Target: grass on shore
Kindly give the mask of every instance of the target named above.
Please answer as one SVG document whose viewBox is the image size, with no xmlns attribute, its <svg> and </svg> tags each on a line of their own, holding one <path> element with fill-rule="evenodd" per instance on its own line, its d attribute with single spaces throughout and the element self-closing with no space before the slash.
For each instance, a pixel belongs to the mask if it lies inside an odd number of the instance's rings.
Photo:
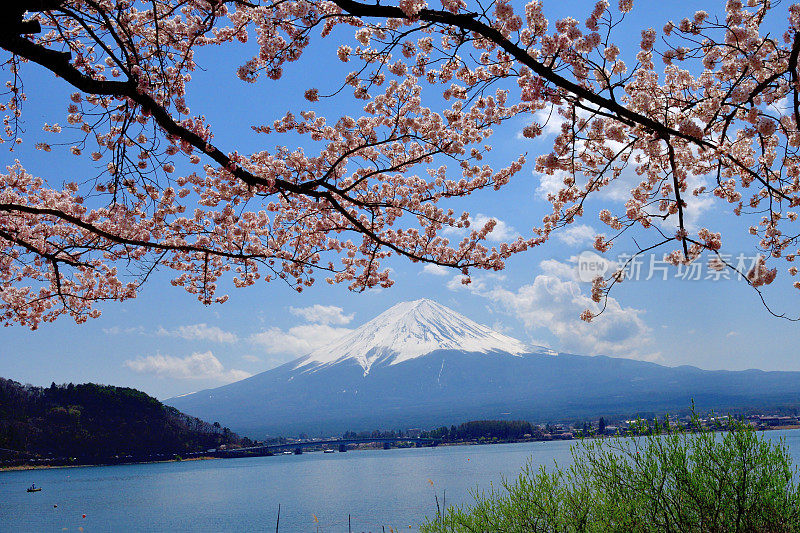
<svg viewBox="0 0 800 533">
<path fill-rule="evenodd" d="M 421 526 L 422 533 L 487 532 L 527 533 L 544 532 L 698 532 L 756 532 L 785 533 L 800 532 L 800 488 L 797 483 L 797 471 L 783 442 L 771 442 L 747 424 L 734 423 L 730 431 L 721 434 L 706 430 L 691 432 L 669 432 L 641 437 L 581 440 L 572 447 L 574 464 L 568 468 L 537 468 L 528 463 L 514 482 L 503 480 L 502 488 L 476 494 L 474 506 L 448 508 Z"/>
</svg>

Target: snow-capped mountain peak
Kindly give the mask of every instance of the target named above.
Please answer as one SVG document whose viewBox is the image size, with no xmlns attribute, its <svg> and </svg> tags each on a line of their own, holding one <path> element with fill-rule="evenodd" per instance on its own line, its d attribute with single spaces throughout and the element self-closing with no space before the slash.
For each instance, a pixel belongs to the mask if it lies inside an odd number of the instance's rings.
<svg viewBox="0 0 800 533">
<path fill-rule="evenodd" d="M 437 350 L 458 350 L 470 352 L 503 352 L 515 355 L 531 352 L 530 348 L 516 339 L 499 333 L 468 318 L 432 300 L 422 299 L 397 304 L 343 337 L 325 346 L 315 350 L 299 361 L 297 367 L 310 366 L 310 370 L 352 359 L 362 366 L 366 375 L 375 362 L 383 360 L 392 365 L 422 356 Z"/>
</svg>

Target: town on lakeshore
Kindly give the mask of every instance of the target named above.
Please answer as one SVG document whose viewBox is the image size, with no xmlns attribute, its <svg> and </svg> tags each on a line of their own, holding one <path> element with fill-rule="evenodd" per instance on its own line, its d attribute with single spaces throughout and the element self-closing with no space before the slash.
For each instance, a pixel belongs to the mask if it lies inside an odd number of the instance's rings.
<svg viewBox="0 0 800 533">
<path fill-rule="evenodd" d="M 210 424 L 183 414 L 138 391 L 92 384 L 57 386 L 53 383 L 49 388 L 26 386 L 7 380 L 0 380 L 0 393 L 5 399 L 4 405 L 14 410 L 16 417 L 6 411 L 0 431 L 0 468 L 8 469 L 185 460 L 204 458 L 233 458 L 299 454 L 317 451 L 332 453 L 367 449 L 472 445 L 636 436 L 673 431 L 723 431 L 729 429 L 732 419 L 759 430 L 800 428 L 798 408 L 786 408 L 779 411 L 731 415 L 712 414 L 701 416 L 691 413 L 680 416 L 641 415 L 637 418 L 610 418 L 585 419 L 570 423 L 534 423 L 516 420 L 476 420 L 454 425 L 426 429 L 347 431 L 339 435 L 313 437 L 302 433 L 294 437 L 278 437 L 258 440 L 237 434 L 217 422 Z M 143 424 L 163 428 L 150 435 L 126 432 Z"/>
<path fill-rule="evenodd" d="M 635 436 L 675 430 L 725 430 L 740 421 L 757 430 L 800 427 L 797 394 L 800 372 L 713 372 L 690 367 L 673 368 L 629 359 L 565 354 L 540 346 L 531 346 L 475 322 L 465 316 L 428 298 L 398 303 L 365 324 L 302 357 L 271 370 L 219 387 L 160 401 L 136 389 L 94 384 L 63 384 L 38 387 L 0 378 L 0 467 L 110 464 L 218 457 L 227 458 L 298 454 L 315 450 L 330 453 L 369 448 L 430 447 L 444 445 L 505 443 Z M 692 391 L 703 390 L 703 407 L 693 408 Z M 617 405 L 623 399 L 637 410 L 626 413 Z M 584 381 L 594 384 L 590 391 L 576 388 Z"/>
</svg>

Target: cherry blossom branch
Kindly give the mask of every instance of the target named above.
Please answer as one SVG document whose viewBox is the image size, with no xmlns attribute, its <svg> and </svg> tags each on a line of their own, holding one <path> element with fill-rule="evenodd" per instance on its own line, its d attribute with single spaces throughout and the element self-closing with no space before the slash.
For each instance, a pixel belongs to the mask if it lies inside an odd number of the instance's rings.
<svg viewBox="0 0 800 533">
<path fill-rule="evenodd" d="M 605 188 L 628 173 L 638 176 L 620 214 L 600 209 L 600 220 L 617 233 L 610 240 L 598 234 L 594 247 L 606 252 L 623 232 L 634 231 L 649 230 L 661 244 L 675 240 L 660 228 L 674 215 L 682 250 L 669 254 L 674 265 L 695 260 L 703 249 L 719 250 L 722 238 L 704 227 L 689 236 L 690 196 L 715 197 L 730 204 L 735 215 L 756 218 L 749 230 L 765 253 L 792 261 L 800 232 L 781 229 L 798 217 L 791 209 L 800 205 L 800 147 L 798 87 L 800 7 L 791 6 L 783 44 L 758 30 L 770 6 L 757 0 L 751 9 L 729 1 L 723 21 L 702 12 L 664 28 L 663 51 L 655 50 L 656 30 L 644 29 L 634 68 L 626 67 L 611 34 L 632 6 L 621 1 L 617 19 L 606 0 L 598 1 L 582 29 L 575 17 L 558 20 L 551 35 L 540 3 L 530 2 L 521 17 L 507 0 L 469 7 L 459 0 L 445 0 L 440 10 L 428 8 L 423 0 L 400 0 L 399 7 L 360 0 L 247 2 L 180 0 L 42 0 L 12 3 L 0 25 L 0 46 L 12 57 L 1 66 L 11 74 L 4 139 L 17 141 L 23 94 L 19 66 L 29 62 L 48 69 L 77 90 L 68 102 L 66 130 L 78 134 L 75 143 L 37 143 L 37 150 L 69 150 L 74 156 L 91 157 L 94 176 L 56 191 L 15 164 L 0 180 L 0 290 L 9 306 L 0 303 L 0 319 L 31 323 L 63 312 L 46 306 L 48 298 L 61 300 L 63 311 L 80 318 L 94 313 L 87 302 L 134 297 L 135 287 L 121 283 L 115 265 L 165 265 L 179 273 L 173 281 L 206 302 L 213 300 L 217 282 L 231 269 L 236 286 L 251 286 L 259 277 L 258 266 L 300 290 L 313 283 L 316 269 L 330 273 L 329 283 L 348 282 L 355 291 L 392 282 L 379 263 L 390 255 L 464 269 L 502 269 L 506 258 L 547 241 L 554 231 L 578 220 Z M 360 116 L 324 117 L 308 109 L 252 129 L 269 137 L 304 135 L 315 154 L 280 146 L 275 151 L 241 154 L 211 142 L 212 126 L 188 110 L 187 95 L 197 49 L 256 38 L 258 51 L 236 72 L 241 80 L 254 84 L 261 74 L 275 80 L 302 54 L 317 30 L 327 39 L 339 25 L 352 27 L 355 41 L 343 40 L 335 55 L 342 61 L 359 63 L 333 94 L 342 99 L 348 86 L 363 106 Z M 493 220 L 451 245 L 443 229 L 469 227 L 469 213 L 456 214 L 442 201 L 502 187 L 526 165 L 526 153 L 499 167 L 480 162 L 489 154 L 492 129 L 513 119 L 525 119 L 524 138 L 537 138 L 545 129 L 528 118 L 549 107 L 549 115 L 565 122 L 549 153 L 537 156 L 535 170 L 564 182 L 548 198 L 553 207 L 527 237 L 490 246 L 484 243 L 497 222 Z M 706 175 L 716 178 L 710 189 L 690 184 Z M 676 61 L 702 61 L 702 68 L 677 68 Z M 312 104 L 320 98 L 320 89 L 310 88 L 304 95 Z M 664 59 L 664 74 L 656 72 L 653 57 Z M 61 133 L 59 124 L 45 124 L 45 132 Z M 793 113 L 777 108 L 788 97 Z M 183 172 L 184 156 L 196 171 Z M 50 261 L 65 256 L 82 264 Z"/>
</svg>

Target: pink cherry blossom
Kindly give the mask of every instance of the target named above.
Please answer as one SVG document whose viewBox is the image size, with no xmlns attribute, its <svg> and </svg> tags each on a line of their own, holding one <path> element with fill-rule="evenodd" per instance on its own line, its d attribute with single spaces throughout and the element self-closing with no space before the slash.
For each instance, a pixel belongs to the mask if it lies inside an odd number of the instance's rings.
<svg viewBox="0 0 800 533">
<path fill-rule="evenodd" d="M 539 0 L 522 5 L 503 0 L 486 7 L 463 0 L 441 0 L 441 7 L 419 0 L 378 3 L 355 0 L 309 0 L 234 2 L 196 0 L 67 2 L 65 9 L 30 11 L 42 32 L 0 39 L 7 90 L 0 106 L 5 118 L 0 140 L 13 146 L 25 139 L 55 164 L 67 153 L 86 163 L 86 176 L 64 185 L 26 171 L 23 162 L 11 163 L 0 178 L 0 321 L 35 326 L 65 314 L 80 322 L 97 315 L 96 301 L 132 299 L 154 267 L 174 272 L 172 282 L 206 303 L 226 301 L 219 288 L 225 280 L 237 288 L 276 280 L 301 291 L 322 279 L 357 291 L 393 285 L 387 259 L 397 257 L 459 269 L 468 284 L 474 270 L 501 270 L 512 255 L 543 245 L 557 232 L 581 218 L 599 219 L 608 233 L 595 238 L 595 248 L 603 254 L 627 232 L 675 266 L 697 261 L 703 252 L 724 253 L 726 242 L 718 228 L 688 225 L 695 201 L 710 200 L 763 254 L 746 278 L 755 289 L 777 280 L 776 262 L 800 255 L 796 208 L 800 203 L 800 140 L 796 57 L 800 51 L 800 7 L 730 0 L 720 13 L 694 12 L 660 30 L 638 27 L 639 48 L 624 50 L 614 42 L 622 16 L 627 24 L 637 16 L 631 0 L 602 1 L 551 24 Z M 193 74 L 202 67 L 219 76 L 232 75 L 276 99 L 285 73 L 300 71 L 315 88 L 306 90 L 306 108 L 287 97 L 285 113 L 248 125 L 254 137 L 238 146 L 215 136 L 215 127 L 193 101 Z M 488 241 L 492 223 L 469 229 L 469 214 L 456 210 L 460 196 L 498 193 L 533 170 L 548 178 L 548 211 L 531 215 L 528 232 L 510 242 Z M 40 132 L 24 128 L 24 81 L 32 70 L 50 70 L 64 100 L 60 117 L 49 117 Z M 337 80 L 303 62 L 306 48 L 318 40 L 330 59 L 348 63 L 350 73 Z M 505 159 L 491 152 L 496 130 L 523 124 L 517 151 Z M 199 63 L 203 50 L 214 46 L 238 61 L 235 67 Z M 592 299 L 599 304 L 625 272 L 592 283 Z M 777 9 L 787 31 L 782 35 L 767 35 L 762 22 Z M 537 153 L 530 140 L 554 130 L 551 147 Z M 468 231 L 458 242 L 450 242 L 450 227 Z M 616 189 L 625 179 L 631 182 L 624 199 Z M 600 311 L 586 311 L 581 317 L 588 322 Z M 700 187 L 694 179 L 713 175 Z"/>
</svg>

